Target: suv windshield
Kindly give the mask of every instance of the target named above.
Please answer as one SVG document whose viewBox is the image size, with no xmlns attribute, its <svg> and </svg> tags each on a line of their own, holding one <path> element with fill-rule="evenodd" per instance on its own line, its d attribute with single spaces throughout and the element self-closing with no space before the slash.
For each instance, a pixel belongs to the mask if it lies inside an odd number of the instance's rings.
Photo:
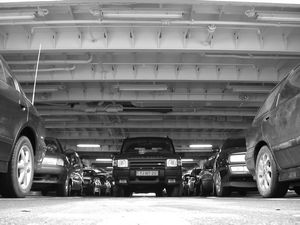
<svg viewBox="0 0 300 225">
<path fill-rule="evenodd" d="M 159 138 L 138 138 L 134 139 L 128 139 L 124 141 L 124 144 L 122 148 L 122 153 L 130 153 L 142 155 L 150 153 L 174 153 L 174 151 L 172 143 L 169 139 Z"/>
</svg>

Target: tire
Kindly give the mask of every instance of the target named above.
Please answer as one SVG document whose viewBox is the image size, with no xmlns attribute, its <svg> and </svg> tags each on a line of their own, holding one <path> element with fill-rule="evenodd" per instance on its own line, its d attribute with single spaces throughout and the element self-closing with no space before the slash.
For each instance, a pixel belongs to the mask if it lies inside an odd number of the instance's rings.
<svg viewBox="0 0 300 225">
<path fill-rule="evenodd" d="M 163 197 L 162 189 L 157 190 L 155 193 L 157 198 L 158 197 Z"/>
<path fill-rule="evenodd" d="M 276 164 L 272 154 L 270 150 L 267 146 L 263 146 L 260 150 L 257 157 L 256 164 L 256 177 L 257 187 L 259 192 L 264 198 L 277 197 L 283 197 L 287 192 L 288 188 L 288 184 L 286 183 L 280 183 L 278 180 L 278 172 Z"/>
<path fill-rule="evenodd" d="M 205 184 L 204 186 L 202 182 L 201 181 L 200 186 L 199 190 L 200 188 L 199 195 L 202 196 L 208 196 L 209 195 L 209 191 L 208 190 L 206 186 L 205 188 Z"/>
<path fill-rule="evenodd" d="M 43 189 L 42 191 L 41 189 L 41 193 L 43 196 L 47 196 L 48 192 L 48 190 L 47 189 Z"/>
<path fill-rule="evenodd" d="M 115 185 L 113 192 L 114 197 L 125 197 L 125 188 L 124 187 L 116 186 Z"/>
<path fill-rule="evenodd" d="M 294 187 L 294 191 L 295 191 L 297 195 L 300 195 L 300 186 L 298 187 Z"/>
<path fill-rule="evenodd" d="M 167 193 L 169 197 L 179 197 L 181 193 L 180 190 L 180 188 L 181 190 L 180 185 L 176 186 L 167 188 Z"/>
<path fill-rule="evenodd" d="M 72 188 L 72 182 L 69 181 L 68 184 L 68 196 L 72 196 L 73 195 Z"/>
<path fill-rule="evenodd" d="M 57 195 L 63 197 L 67 197 L 69 194 L 69 181 L 66 177 L 65 181 L 59 184 L 58 183 L 57 192 L 56 190 Z"/>
<path fill-rule="evenodd" d="M 5 184 L 1 189 L 2 195 L 4 197 L 15 197 L 22 198 L 26 196 L 29 192 L 31 188 L 33 182 L 34 168 L 34 159 L 33 148 L 29 139 L 25 136 L 21 136 L 17 141 L 13 149 L 12 155 L 9 164 L 7 173 L 3 175 L 2 185 Z"/>
<path fill-rule="evenodd" d="M 224 187 L 221 176 L 219 171 L 216 171 L 215 176 L 214 182 L 215 188 L 215 192 L 218 197 L 223 197 L 228 196 L 232 193 L 231 192 L 229 187 Z"/>
<path fill-rule="evenodd" d="M 81 189 L 77 191 L 78 196 L 83 196 L 83 184 L 81 184 L 80 188 Z"/>
</svg>

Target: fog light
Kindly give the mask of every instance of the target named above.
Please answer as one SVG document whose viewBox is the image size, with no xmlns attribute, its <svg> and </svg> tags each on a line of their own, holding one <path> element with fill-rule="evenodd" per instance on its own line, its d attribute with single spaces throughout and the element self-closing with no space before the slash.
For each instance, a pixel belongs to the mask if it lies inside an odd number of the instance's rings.
<svg viewBox="0 0 300 225">
<path fill-rule="evenodd" d="M 121 184 L 126 184 L 127 182 L 127 180 L 125 179 L 120 179 L 119 182 Z"/>
<path fill-rule="evenodd" d="M 249 173 L 249 171 L 245 165 L 240 165 L 242 166 L 230 166 L 230 169 L 232 173 Z"/>
<path fill-rule="evenodd" d="M 168 183 L 176 183 L 176 179 L 168 179 Z"/>
</svg>

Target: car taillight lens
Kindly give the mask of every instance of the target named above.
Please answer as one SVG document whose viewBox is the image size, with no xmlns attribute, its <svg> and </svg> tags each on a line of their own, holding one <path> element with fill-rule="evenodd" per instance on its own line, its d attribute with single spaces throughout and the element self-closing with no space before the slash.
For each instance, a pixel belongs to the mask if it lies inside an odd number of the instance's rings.
<svg viewBox="0 0 300 225">
<path fill-rule="evenodd" d="M 229 156 L 229 162 L 234 163 L 245 163 L 245 153 L 243 154 L 233 154 Z"/>
</svg>

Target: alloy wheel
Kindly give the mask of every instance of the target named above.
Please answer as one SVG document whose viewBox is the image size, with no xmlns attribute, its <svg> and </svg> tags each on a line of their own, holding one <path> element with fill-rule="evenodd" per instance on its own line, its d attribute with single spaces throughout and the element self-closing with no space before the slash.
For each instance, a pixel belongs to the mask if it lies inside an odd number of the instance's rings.
<svg viewBox="0 0 300 225">
<path fill-rule="evenodd" d="M 266 153 L 265 153 L 263 154 L 262 154 L 259 160 L 257 169 L 257 174 L 258 184 L 263 191 L 266 191 L 270 189 L 271 185 L 271 181 L 273 177 L 272 170 L 272 165 L 270 160 L 270 156 Z"/>
<path fill-rule="evenodd" d="M 28 188 L 29 185 L 31 185 L 31 178 L 33 173 L 32 160 L 32 156 L 29 147 L 25 145 L 23 145 L 20 150 L 18 156 L 17 169 L 17 173 L 18 183 L 20 187 L 20 188 L 24 190 Z"/>
</svg>

